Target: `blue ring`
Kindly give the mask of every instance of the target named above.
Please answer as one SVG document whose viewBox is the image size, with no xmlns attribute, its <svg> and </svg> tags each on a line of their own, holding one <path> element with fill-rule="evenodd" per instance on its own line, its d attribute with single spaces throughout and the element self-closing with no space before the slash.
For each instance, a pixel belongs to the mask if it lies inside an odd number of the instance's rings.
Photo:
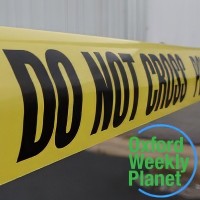
<svg viewBox="0 0 200 200">
<path fill-rule="evenodd" d="M 142 193 L 144 193 L 143 194 L 151 197 L 160 198 L 167 198 L 178 194 L 187 188 L 193 179 L 196 173 L 198 164 L 198 158 L 197 154 L 196 149 L 192 141 L 185 132 L 184 132 L 180 129 L 174 126 L 166 124 L 155 124 L 146 127 L 140 130 L 139 130 L 138 134 L 140 134 L 144 132 L 153 128 L 169 128 L 174 130 L 178 132 L 185 137 L 191 146 L 193 151 L 194 157 L 194 168 L 192 174 L 190 178 L 185 185 L 175 192 L 169 194 L 163 195 L 158 195 L 150 193 L 149 193 L 145 191 L 140 188 L 137 190 Z"/>
</svg>

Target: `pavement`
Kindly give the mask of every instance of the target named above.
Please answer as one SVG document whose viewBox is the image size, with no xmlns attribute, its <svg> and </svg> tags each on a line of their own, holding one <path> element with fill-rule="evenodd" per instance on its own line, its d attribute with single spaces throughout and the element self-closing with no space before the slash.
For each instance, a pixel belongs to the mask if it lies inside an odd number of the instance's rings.
<svg viewBox="0 0 200 200">
<path fill-rule="evenodd" d="M 0 187 L 0 200 L 11 200 L 15 199 L 20 200 L 147 200 L 156 199 L 146 197 L 138 192 L 138 188 L 136 184 L 133 188 L 128 186 L 128 171 L 130 167 L 128 158 L 105 155 L 84 151 L 51 165 L 11 182 Z M 170 123 L 182 129 L 190 135 L 197 145 L 200 141 L 199 133 L 200 127 L 200 104 L 196 104 L 174 114 L 156 121 L 158 123 Z M 182 197 L 177 196 L 167 199 L 174 200 L 186 200 Z M 161 136 L 165 138 L 165 135 Z"/>
<path fill-rule="evenodd" d="M 11 200 L 15 199 L 20 200 L 151 200 L 156 199 L 146 197 L 137 191 L 137 186 L 131 187 L 128 186 L 128 177 L 129 163 L 128 158 L 113 157 L 100 154 L 98 155 L 84 151 L 54 164 L 37 171 L 0 187 L 0 200 Z M 181 197 L 168 198 L 174 200 L 185 200 Z"/>
</svg>

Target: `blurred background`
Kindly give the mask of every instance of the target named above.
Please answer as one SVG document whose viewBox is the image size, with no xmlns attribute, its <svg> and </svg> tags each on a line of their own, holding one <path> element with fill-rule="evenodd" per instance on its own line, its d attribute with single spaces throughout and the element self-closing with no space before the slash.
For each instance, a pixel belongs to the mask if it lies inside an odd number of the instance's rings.
<svg viewBox="0 0 200 200">
<path fill-rule="evenodd" d="M 84 34 L 143 41 L 195 47 L 200 47 L 200 13 L 199 15 L 200 4 L 200 0 L 151 0 L 147 1 L 143 0 L 0 0 L 0 26 L 18 27 L 61 32 Z M 142 195 L 137 192 L 137 184 L 132 188 L 128 187 L 128 180 L 129 160 L 124 154 L 112 155 L 105 150 L 106 146 L 111 146 L 112 141 L 104 146 L 98 146 L 96 150 L 85 151 L 65 159 L 0 187 L 0 200 L 11 200 L 15 199 L 24 200 L 80 200 L 78 199 L 87 200 L 129 200 L 152 199 Z M 200 142 L 200 129 L 199 125 L 200 113 L 200 104 L 196 104 L 169 116 L 158 120 L 155 123 L 169 123 L 182 129 L 190 135 L 197 146 Z M 187 192 L 181 196 L 176 196 L 169 199 L 200 199 L 198 195 L 200 192 L 199 178 L 197 182 L 191 186 Z M 106 155 L 98 153 L 98 150 L 103 148 Z M 136 134 L 138 130 L 133 130 L 129 135 Z"/>
<path fill-rule="evenodd" d="M 0 25 L 3 26 L 19 27 L 54 31 L 74 33 L 120 38 L 153 42 L 160 42 L 197 47 L 200 47 L 200 39 L 199 35 L 200 29 L 199 12 L 200 4 L 200 0 L 148 0 L 150 1 L 142 0 L 0 0 Z"/>
</svg>

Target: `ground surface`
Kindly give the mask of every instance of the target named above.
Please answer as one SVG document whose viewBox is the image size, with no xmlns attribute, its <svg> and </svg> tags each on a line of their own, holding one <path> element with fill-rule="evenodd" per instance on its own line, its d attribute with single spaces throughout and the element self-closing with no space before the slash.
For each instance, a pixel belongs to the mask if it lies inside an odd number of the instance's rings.
<svg viewBox="0 0 200 200">
<path fill-rule="evenodd" d="M 76 200 L 151 200 L 151 198 L 144 197 L 144 196 L 137 192 L 137 188 L 136 186 L 132 188 L 128 187 L 128 179 L 129 161 L 125 158 L 113 157 L 102 155 L 97 155 L 87 152 L 83 152 L 63 160 L 50 166 L 33 173 L 0 187 L 0 200 Z M 182 197 L 175 197 L 170 200 L 184 200 Z"/>
<path fill-rule="evenodd" d="M 128 178 L 129 162 L 127 157 L 115 157 L 92 153 L 85 151 L 65 159 L 59 162 L 30 174 L 0 187 L 0 200 L 79 200 L 148 200 L 152 199 L 139 194 L 136 186 L 132 188 L 128 187 Z M 176 126 L 188 133 L 195 143 L 200 143 L 200 138 L 199 134 L 200 130 L 200 104 L 196 104 L 186 109 L 169 116 L 156 121 L 158 123 L 168 123 Z M 185 200 L 181 197 L 176 197 L 170 198 L 172 200 Z M 167 137 L 173 137 L 173 135 L 167 135 Z M 161 136 L 166 137 L 166 135 Z"/>
</svg>

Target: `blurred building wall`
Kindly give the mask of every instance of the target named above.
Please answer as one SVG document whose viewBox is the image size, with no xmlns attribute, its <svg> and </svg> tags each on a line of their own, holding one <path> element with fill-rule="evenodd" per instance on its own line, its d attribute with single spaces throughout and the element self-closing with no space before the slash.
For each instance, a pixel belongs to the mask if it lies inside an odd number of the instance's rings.
<svg viewBox="0 0 200 200">
<path fill-rule="evenodd" d="M 146 30 L 145 39 L 148 41 L 157 42 L 161 42 L 173 44 L 184 45 L 196 47 L 200 47 L 200 0 L 162 0 L 164 1 L 157 0 L 150 0 L 146 2 L 147 9 L 146 18 Z"/>
<path fill-rule="evenodd" d="M 124 0 L 126 1 L 118 0 L 0 0 L 0 26 L 6 26 L 23 27 L 28 28 L 57 31 L 95 35 L 120 38 L 139 39 L 144 40 L 142 23 L 144 19 L 140 13 L 144 0 L 136 1 L 138 0 Z"/>
<path fill-rule="evenodd" d="M 186 45 L 200 47 L 200 36 L 199 38 L 200 27 L 199 12 L 200 4 L 200 0 L 167 0 L 163 1 L 157 0 L 151 0 L 147 1 L 143 0 L 0 0 L 0 26 L 5 26 L 20 27 L 47 30 L 103 36 L 110 37 L 131 39 L 155 42 L 161 42 L 173 44 Z"/>
</svg>

